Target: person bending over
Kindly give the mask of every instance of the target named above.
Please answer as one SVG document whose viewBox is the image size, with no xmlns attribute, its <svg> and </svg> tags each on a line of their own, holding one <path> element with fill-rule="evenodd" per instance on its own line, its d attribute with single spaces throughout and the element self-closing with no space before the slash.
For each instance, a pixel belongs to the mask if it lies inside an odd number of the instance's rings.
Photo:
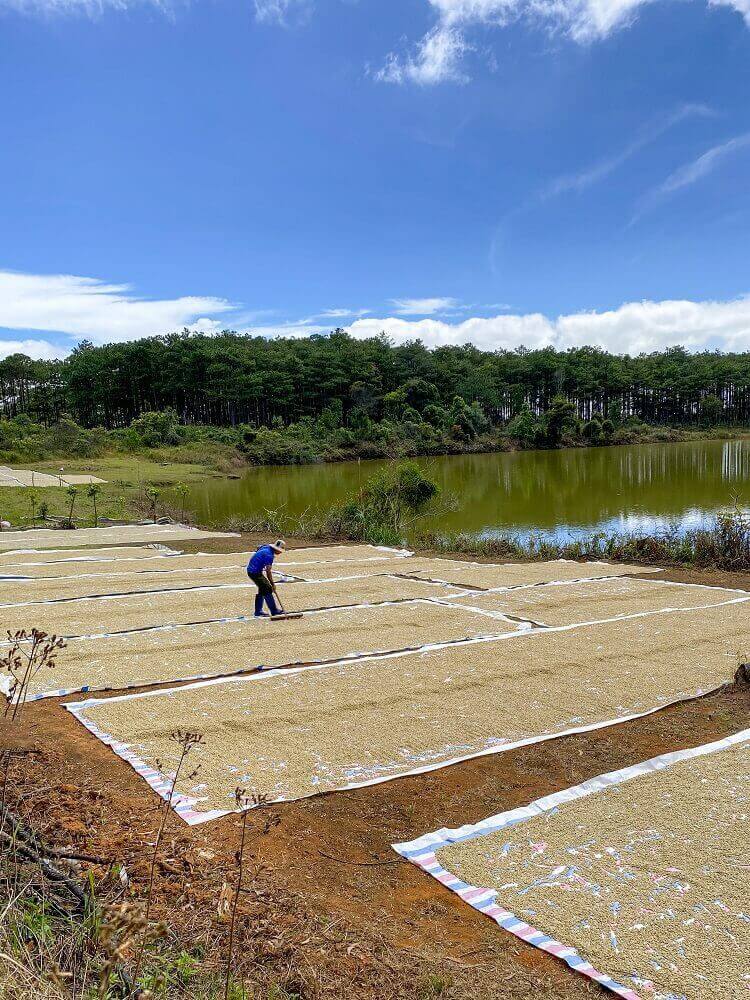
<svg viewBox="0 0 750 1000">
<path fill-rule="evenodd" d="M 275 556 L 284 551 L 286 547 L 284 540 L 280 539 L 274 543 L 262 546 L 252 556 L 247 567 L 248 576 L 258 588 L 258 592 L 255 598 L 255 617 L 269 617 L 262 609 L 265 601 L 272 616 L 282 615 L 274 599 L 275 586 L 272 569 Z"/>
</svg>

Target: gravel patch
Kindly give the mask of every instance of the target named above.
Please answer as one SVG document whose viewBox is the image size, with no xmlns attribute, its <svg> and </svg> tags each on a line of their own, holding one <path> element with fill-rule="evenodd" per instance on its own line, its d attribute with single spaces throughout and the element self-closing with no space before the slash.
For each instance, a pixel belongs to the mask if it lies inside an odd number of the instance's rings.
<svg viewBox="0 0 750 1000">
<path fill-rule="evenodd" d="M 562 805 L 549 814 L 437 851 L 438 861 L 454 875 L 474 886 L 497 890 L 497 903 L 580 954 L 600 971 L 643 995 L 690 1000 L 722 1000 L 747 996 L 750 985 L 750 851 L 746 832 L 750 810 L 750 741 L 683 761 Z"/>
<path fill-rule="evenodd" d="M 191 686 L 151 695 L 90 704 L 84 714 L 105 732 L 125 743 L 152 767 L 162 760 L 167 770 L 175 749 L 168 734 L 177 727 L 202 730 L 206 743 L 195 752 L 201 766 L 200 790 L 186 780 L 178 790 L 199 799 L 198 810 L 230 808 L 233 792 L 238 783 L 275 798 L 290 799 L 373 780 L 391 778 L 424 766 L 440 766 L 453 760 L 499 749 L 521 740 L 533 739 L 650 710 L 713 689 L 732 677 L 740 649 L 750 650 L 750 621 L 745 607 L 735 605 L 697 612 L 674 613 L 556 632 L 549 631 L 407 655 Z M 367 622 L 382 614 L 399 616 L 398 608 L 327 615 L 321 634 L 331 654 L 348 615 L 352 630 L 350 648 L 362 649 Z M 184 649 L 162 649 L 162 661 L 180 672 L 187 658 Z M 413 642 L 429 606 L 420 604 L 406 633 Z M 236 666 L 239 629 L 232 626 L 225 656 Z M 99 677 L 112 676 L 114 664 L 98 661 Z M 276 636 L 283 656 L 283 635 Z M 295 622 L 282 627 L 292 634 Z"/>
</svg>

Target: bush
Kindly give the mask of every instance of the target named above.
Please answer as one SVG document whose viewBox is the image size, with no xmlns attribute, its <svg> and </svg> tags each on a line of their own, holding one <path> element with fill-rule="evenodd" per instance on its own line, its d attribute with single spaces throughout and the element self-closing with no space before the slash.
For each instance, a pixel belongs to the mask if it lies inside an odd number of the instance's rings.
<svg viewBox="0 0 750 1000">
<path fill-rule="evenodd" d="M 439 488 L 436 483 L 425 475 L 416 463 L 405 462 L 389 466 L 368 480 L 359 492 L 343 504 L 333 509 L 328 516 L 327 525 L 329 533 L 335 536 L 378 544 L 401 544 L 406 532 L 416 520 L 423 516 L 430 504 L 439 495 Z"/>
<path fill-rule="evenodd" d="M 141 445 L 149 448 L 167 445 L 177 445 L 181 438 L 181 430 L 178 416 L 175 410 L 169 409 L 161 412 L 152 411 L 146 412 L 131 422 L 129 429 L 129 437 L 136 445 Z"/>
</svg>

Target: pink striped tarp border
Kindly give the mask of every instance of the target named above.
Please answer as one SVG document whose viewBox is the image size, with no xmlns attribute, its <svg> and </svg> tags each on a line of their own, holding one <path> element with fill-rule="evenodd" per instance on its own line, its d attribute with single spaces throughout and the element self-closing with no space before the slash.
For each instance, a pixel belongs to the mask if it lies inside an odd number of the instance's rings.
<svg viewBox="0 0 750 1000">
<path fill-rule="evenodd" d="M 443 867 L 434 853 L 451 842 L 437 843 L 424 852 L 411 854 L 404 850 L 409 845 L 394 845 L 394 849 L 456 894 L 473 908 L 494 920 L 498 925 L 520 939 L 562 960 L 573 970 L 585 976 L 615 994 L 628 1000 L 643 1000 L 640 994 L 600 972 L 571 947 L 565 945 L 520 919 L 496 903 L 497 891 L 478 887 L 465 883 Z"/>
<path fill-rule="evenodd" d="M 89 731 L 108 747 L 119 757 L 128 763 L 165 802 L 169 801 L 172 784 L 172 778 L 145 763 L 130 749 L 129 745 L 117 740 L 100 728 L 80 711 L 86 703 L 72 703 L 64 706 Z M 233 810 L 229 809 L 223 810 L 199 811 L 194 808 L 198 800 L 176 792 L 172 797 L 171 806 L 180 818 L 190 825 L 194 825 L 225 816 Z"/>
</svg>

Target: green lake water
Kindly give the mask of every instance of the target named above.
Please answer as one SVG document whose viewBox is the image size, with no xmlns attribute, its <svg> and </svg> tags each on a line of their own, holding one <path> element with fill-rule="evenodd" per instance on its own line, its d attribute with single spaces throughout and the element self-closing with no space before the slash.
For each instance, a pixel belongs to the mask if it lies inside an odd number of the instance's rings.
<svg viewBox="0 0 750 1000">
<path fill-rule="evenodd" d="M 617 531 L 658 531 L 673 526 L 684 529 L 703 523 L 738 496 L 745 502 L 750 494 L 750 440 L 697 442 L 442 457 L 417 460 L 457 502 L 457 508 L 432 520 L 428 527 L 450 531 L 527 534 L 534 532 L 562 538 L 594 530 Z M 249 516 L 265 509 L 284 509 L 296 515 L 308 508 L 331 506 L 353 492 L 384 463 L 379 461 L 305 466 L 251 468 L 239 480 L 212 479 L 191 487 L 191 505 L 201 523 L 216 522 L 232 515 Z"/>
</svg>

